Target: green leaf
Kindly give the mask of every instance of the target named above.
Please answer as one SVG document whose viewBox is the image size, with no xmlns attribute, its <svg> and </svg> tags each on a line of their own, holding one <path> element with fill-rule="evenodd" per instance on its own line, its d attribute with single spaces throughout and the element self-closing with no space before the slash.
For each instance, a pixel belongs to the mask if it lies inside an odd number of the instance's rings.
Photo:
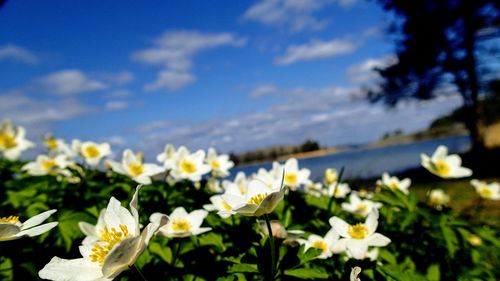
<svg viewBox="0 0 500 281">
<path fill-rule="evenodd" d="M 4 280 L 9 281 L 13 280 L 13 269 L 12 271 L 13 265 L 11 259 L 5 257 L 1 257 L 0 255 L 0 280 Z"/>
<path fill-rule="evenodd" d="M 321 268 L 299 268 L 295 269 L 285 270 L 284 274 L 288 276 L 290 276 L 305 279 L 326 279 L 329 277 L 327 273 Z"/>
<path fill-rule="evenodd" d="M 235 264 L 230 267 L 228 271 L 230 273 L 259 273 L 258 268 L 256 264 L 249 264 L 243 263 L 241 264 Z"/>
<path fill-rule="evenodd" d="M 429 281 L 440 281 L 440 269 L 439 264 L 433 264 L 427 269 L 427 273 L 426 276 Z"/>
<path fill-rule="evenodd" d="M 159 257 L 165 262 L 169 264 L 173 263 L 172 262 L 172 251 L 169 247 L 163 246 L 159 243 L 155 241 L 151 241 L 148 246 L 148 250 Z"/>
</svg>

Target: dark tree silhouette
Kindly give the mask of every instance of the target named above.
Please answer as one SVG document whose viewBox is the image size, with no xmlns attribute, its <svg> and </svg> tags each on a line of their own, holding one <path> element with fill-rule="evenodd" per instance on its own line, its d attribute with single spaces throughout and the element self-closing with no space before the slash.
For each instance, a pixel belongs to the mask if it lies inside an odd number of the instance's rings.
<svg viewBox="0 0 500 281">
<path fill-rule="evenodd" d="M 479 123 L 478 100 L 488 84 L 487 80 L 491 78 L 486 73 L 490 73 L 495 70 L 487 69 L 487 65 L 493 65 L 491 59 L 498 61 L 498 56 L 488 57 L 489 62 L 483 65 L 482 61 L 489 55 L 487 47 L 496 46 L 492 43 L 492 39 L 498 39 L 500 34 L 500 1 L 488 0 L 377 0 L 386 11 L 393 12 L 396 16 L 390 32 L 397 34 L 397 44 L 396 48 L 397 62 L 389 66 L 378 70 L 383 78 L 379 89 L 369 92 L 369 98 L 373 101 L 381 100 L 390 105 L 394 105 L 400 100 L 406 98 L 430 99 L 452 87 L 461 94 L 466 118 L 465 124 L 470 132 L 473 149 L 481 149 L 484 145 Z"/>
</svg>

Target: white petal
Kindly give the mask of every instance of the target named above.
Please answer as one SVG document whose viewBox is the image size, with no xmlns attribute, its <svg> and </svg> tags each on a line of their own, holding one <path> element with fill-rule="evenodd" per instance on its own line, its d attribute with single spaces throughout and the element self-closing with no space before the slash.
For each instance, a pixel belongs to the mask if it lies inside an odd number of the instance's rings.
<svg viewBox="0 0 500 281">
<path fill-rule="evenodd" d="M 200 227 L 204 219 L 208 214 L 208 212 L 204 210 L 194 210 L 196 211 L 192 211 L 188 216 L 193 228 L 195 229 Z"/>
<path fill-rule="evenodd" d="M 468 177 L 472 175 L 472 170 L 464 167 L 458 167 L 452 171 L 450 176 L 456 178 Z"/>
<path fill-rule="evenodd" d="M 379 213 L 377 209 L 376 208 L 372 208 L 372 210 L 368 216 L 365 222 L 365 226 L 367 227 L 368 231 L 368 235 L 370 235 L 374 233 L 376 231 L 378 224 Z"/>
<path fill-rule="evenodd" d="M 132 215 L 126 208 L 122 207 L 119 201 L 113 197 L 111 197 L 105 212 L 104 216 L 104 220 L 105 224 L 108 228 L 108 229 L 113 228 L 120 229 L 120 224 L 126 225 L 130 233 L 133 237 L 139 233 L 136 233 L 137 226 L 135 218 Z"/>
<path fill-rule="evenodd" d="M 389 238 L 383 235 L 378 233 L 374 233 L 374 234 L 366 239 L 368 244 L 368 246 L 375 246 L 382 247 L 388 245 L 391 241 Z"/>
<path fill-rule="evenodd" d="M 38 226 L 23 230 L 16 234 L 16 236 L 20 237 L 24 236 L 28 236 L 32 237 L 40 235 L 44 233 L 57 226 L 58 224 L 58 222 L 51 222 L 49 223 L 43 224 Z"/>
<path fill-rule="evenodd" d="M 14 236 L 21 231 L 20 227 L 16 225 L 8 223 L 0 223 L 0 241 L 6 241 L 16 239 L 20 237 Z"/>
<path fill-rule="evenodd" d="M 143 238 L 140 236 L 131 238 L 125 239 L 120 242 L 114 247 L 106 257 L 102 269 L 104 276 L 111 278 L 115 277 L 135 262 L 139 255 L 141 251 L 141 240 L 143 243 Z"/>
<path fill-rule="evenodd" d="M 201 227 L 203 228 L 199 228 L 192 231 L 192 235 L 198 235 L 209 231 L 213 229 L 209 227 Z"/>
<path fill-rule="evenodd" d="M 448 150 L 446 146 L 442 145 L 440 145 L 436 150 L 432 156 L 432 161 L 435 161 L 443 159 L 447 156 L 448 152 Z"/>
<path fill-rule="evenodd" d="M 38 225 L 44 221 L 54 213 L 58 210 L 53 209 L 39 214 L 29 219 L 22 224 L 21 229 L 22 230 Z"/>
<path fill-rule="evenodd" d="M 104 278 L 99 264 L 91 262 L 83 258 L 67 260 L 56 257 L 53 257 L 49 263 L 39 272 L 39 277 L 46 279 L 58 281 L 78 281 L 101 280 L 112 280 L 110 279 Z"/>
<path fill-rule="evenodd" d="M 353 258 L 361 260 L 364 259 L 368 249 L 368 244 L 366 241 L 357 239 L 349 239 L 346 243 L 346 247 L 348 252 L 353 256 Z"/>
<path fill-rule="evenodd" d="M 348 224 L 343 220 L 337 217 L 333 217 L 329 219 L 329 222 L 332 227 L 333 227 L 340 236 L 348 238 L 350 237 L 348 233 L 349 224 Z"/>
</svg>

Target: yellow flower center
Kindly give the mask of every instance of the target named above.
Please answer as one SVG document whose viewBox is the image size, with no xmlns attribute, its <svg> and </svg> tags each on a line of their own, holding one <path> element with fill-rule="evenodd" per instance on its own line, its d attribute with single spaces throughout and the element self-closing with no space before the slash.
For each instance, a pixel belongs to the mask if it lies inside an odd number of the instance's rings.
<svg viewBox="0 0 500 281">
<path fill-rule="evenodd" d="M 6 217 L 0 217 L 0 223 L 2 223 L 17 224 L 19 221 L 19 217 L 17 216 L 10 216 Z"/>
<path fill-rule="evenodd" d="M 95 145 L 88 145 L 90 146 L 86 146 L 83 150 L 82 153 L 85 158 L 95 158 L 100 156 L 100 152 L 99 151 Z"/>
<path fill-rule="evenodd" d="M 88 256 L 92 262 L 97 262 L 102 265 L 106 257 L 116 244 L 125 239 L 130 237 L 127 226 L 120 224 L 119 226 L 119 230 L 113 227 L 110 232 L 106 227 L 101 231 L 101 235 L 95 245 L 91 248 L 92 254 Z"/>
<path fill-rule="evenodd" d="M 356 211 L 359 213 L 365 213 L 368 209 L 368 205 L 364 203 L 361 203 L 356 206 Z"/>
<path fill-rule="evenodd" d="M 223 209 L 224 209 L 229 211 L 233 209 L 226 201 L 222 201 L 222 205 Z"/>
<path fill-rule="evenodd" d="M 330 169 L 326 169 L 328 170 L 325 170 L 325 183 L 326 185 L 330 185 L 337 181 L 337 174 L 331 170 Z"/>
<path fill-rule="evenodd" d="M 359 224 L 353 225 L 348 227 L 348 234 L 352 237 L 350 238 L 359 239 L 363 239 L 368 235 L 368 231 L 367 227 L 363 224 L 361 223 L 357 223 Z"/>
<path fill-rule="evenodd" d="M 51 150 L 56 150 L 58 147 L 58 143 L 56 139 L 52 137 L 50 137 L 45 140 L 45 142 L 46 146 Z"/>
<path fill-rule="evenodd" d="M 42 161 L 41 166 L 45 171 L 49 171 L 53 169 L 56 165 L 56 163 L 54 159 L 46 159 Z"/>
<path fill-rule="evenodd" d="M 130 174 L 135 177 L 136 177 L 140 175 L 144 172 L 144 168 L 142 164 L 129 164 L 128 166 Z"/>
<path fill-rule="evenodd" d="M 444 161 L 442 160 L 438 160 L 434 165 L 437 173 L 441 175 L 445 175 L 449 174 L 450 170 L 450 166 Z"/>
<path fill-rule="evenodd" d="M 181 170 L 186 173 L 191 174 L 197 171 L 197 168 L 195 163 L 189 160 L 186 159 L 181 161 L 180 166 Z"/>
<path fill-rule="evenodd" d="M 486 186 L 483 186 L 479 188 L 478 193 L 479 193 L 481 197 L 487 198 L 491 198 L 493 195 L 493 193 L 491 189 Z"/>
<path fill-rule="evenodd" d="M 221 166 L 219 161 L 216 159 L 214 159 L 210 161 L 210 165 L 213 170 L 220 170 Z"/>
<path fill-rule="evenodd" d="M 313 248 L 319 249 L 323 251 L 324 252 L 326 252 L 328 249 L 328 247 L 326 243 L 322 240 L 319 240 L 315 241 L 312 245 Z"/>
<path fill-rule="evenodd" d="M 0 132 L 0 149 L 5 150 L 5 149 L 9 149 L 17 146 L 17 143 L 14 136 L 11 134 L 3 132 Z"/>
<path fill-rule="evenodd" d="M 263 193 L 261 194 L 257 194 L 252 197 L 248 200 L 248 204 L 260 205 L 261 202 L 267 197 L 268 193 Z"/>
<path fill-rule="evenodd" d="M 191 224 L 188 219 L 183 218 L 179 218 L 177 219 L 173 219 L 172 222 L 172 230 L 175 231 L 181 231 L 186 232 L 190 230 L 191 228 Z"/>
<path fill-rule="evenodd" d="M 395 190 L 399 189 L 399 184 L 395 181 L 391 181 L 388 186 L 391 190 Z"/>
<path fill-rule="evenodd" d="M 284 180 L 285 184 L 291 186 L 295 186 L 297 183 L 298 178 L 296 173 L 287 173 L 286 175 L 285 173 Z"/>
</svg>

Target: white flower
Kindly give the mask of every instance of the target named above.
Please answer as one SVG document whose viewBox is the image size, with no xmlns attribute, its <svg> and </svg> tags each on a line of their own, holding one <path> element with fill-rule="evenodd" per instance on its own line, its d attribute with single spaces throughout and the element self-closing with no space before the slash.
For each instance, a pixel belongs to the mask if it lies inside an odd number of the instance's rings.
<svg viewBox="0 0 500 281">
<path fill-rule="evenodd" d="M 310 183 L 304 186 L 304 191 L 305 193 L 315 197 L 321 197 L 322 193 L 324 192 L 323 190 L 323 186 L 321 183 L 317 183 L 311 182 Z"/>
<path fill-rule="evenodd" d="M 269 171 L 263 168 L 259 168 L 257 172 L 257 173 L 252 175 L 252 179 L 256 179 L 259 180 L 264 183 L 270 188 L 274 186 L 279 185 L 283 179 L 283 170 L 281 166 L 278 162 L 274 162 L 273 164 L 273 168 Z M 248 179 L 247 181 L 247 187 L 248 185 Z M 246 191 L 241 193 L 246 193 Z"/>
<path fill-rule="evenodd" d="M 231 213 L 225 213 L 225 211 L 231 211 L 232 207 L 222 198 L 222 195 L 214 195 L 210 197 L 210 200 L 212 204 L 207 204 L 203 206 L 204 209 L 208 211 L 217 211 L 219 212 L 218 215 L 223 218 L 227 218 L 233 214 Z M 221 212 L 218 211 L 223 211 Z"/>
<path fill-rule="evenodd" d="M 364 224 L 360 223 L 354 225 L 350 225 L 338 217 L 333 217 L 329 219 L 330 224 L 342 238 L 334 245 L 333 251 L 336 252 L 347 251 L 349 255 L 356 259 L 364 259 L 367 253 L 369 246 L 373 246 L 380 247 L 388 245 L 391 241 L 390 239 L 383 235 L 375 232 L 377 228 L 379 214 L 377 209 L 373 209 L 371 213 L 368 216 Z"/>
<path fill-rule="evenodd" d="M 448 155 L 448 150 L 446 146 L 440 145 L 431 157 L 421 153 L 421 165 L 425 168 L 430 172 L 442 178 L 458 178 L 467 177 L 472 175 L 472 172 L 469 168 L 461 167 L 461 158 L 456 154 Z"/>
<path fill-rule="evenodd" d="M 165 168 L 159 166 L 155 164 L 147 164 L 141 162 L 143 161 L 133 153 L 130 149 L 126 149 L 123 153 L 123 156 L 121 164 L 115 161 L 108 161 L 112 169 L 116 172 L 130 177 L 138 183 L 143 184 L 151 184 L 151 177 L 158 174 L 164 172 Z"/>
<path fill-rule="evenodd" d="M 329 197 L 333 196 L 336 198 L 345 198 L 347 194 L 351 191 L 351 189 L 347 183 L 339 183 L 335 182 L 326 188 L 323 192 Z"/>
<path fill-rule="evenodd" d="M 229 189 L 234 190 L 238 190 L 236 191 L 232 191 L 232 193 L 241 194 L 245 194 L 247 190 L 249 181 L 246 176 L 245 173 L 240 171 L 236 175 L 233 181 L 225 180 L 222 181 L 222 188 L 226 191 Z"/>
<path fill-rule="evenodd" d="M 493 200 L 500 200 L 500 184 L 496 182 L 495 182 L 488 184 L 485 182 L 474 179 L 470 181 L 472 182 L 471 183 L 474 187 L 477 193 L 483 198 Z"/>
<path fill-rule="evenodd" d="M 378 180 L 376 184 L 380 186 L 384 186 L 392 190 L 399 190 L 405 194 L 409 194 L 409 192 L 408 188 L 410 187 L 411 183 L 411 179 L 407 178 L 400 180 L 397 177 L 393 176 L 392 177 L 387 173 L 383 173 L 382 175 L 382 179 Z"/>
<path fill-rule="evenodd" d="M 173 168 L 172 165 L 175 160 L 176 154 L 177 152 L 172 144 L 166 144 L 164 148 L 164 151 L 158 155 L 157 156 L 157 161 L 163 163 L 165 167 L 167 170 L 171 170 Z"/>
<path fill-rule="evenodd" d="M 150 239 L 160 226 L 168 222 L 168 217 L 164 216 L 149 224 L 145 227 L 141 234 L 137 206 L 139 186 L 130 203 L 130 211 L 123 207 L 119 201 L 112 197 L 106 209 L 101 212 L 100 220 L 95 227 L 87 223 L 80 223 L 80 228 L 88 236 L 79 248 L 82 258 L 72 259 L 68 260 L 55 257 L 39 272 L 39 276 L 44 279 L 65 281 L 74 280 L 111 280 L 134 263 L 145 249 Z"/>
<path fill-rule="evenodd" d="M 10 160 L 14 160 L 18 159 L 22 151 L 34 147 L 34 145 L 32 142 L 25 139 L 25 129 L 22 127 L 13 128 L 9 120 L 3 122 L 0 126 L 0 153 L 2 153 L 4 157 Z"/>
<path fill-rule="evenodd" d="M 327 168 L 324 173 L 324 183 L 327 187 L 328 186 L 337 182 L 338 180 L 338 173 L 336 169 L 331 168 Z"/>
<path fill-rule="evenodd" d="M 251 180 L 245 195 L 239 195 L 226 193 L 221 196 L 232 209 L 229 213 L 238 213 L 245 216 L 260 216 L 271 213 L 283 198 L 286 189 L 281 186 L 277 185 L 270 189 L 267 184 L 259 180 Z"/>
<path fill-rule="evenodd" d="M 290 158 L 284 164 L 283 168 L 277 170 L 276 173 L 281 176 L 284 167 L 284 178 L 283 176 L 284 185 L 290 187 L 291 190 L 295 191 L 301 186 L 309 183 L 310 170 L 305 168 L 299 169 L 298 161 L 294 158 Z"/>
<path fill-rule="evenodd" d="M 353 193 L 349 196 L 349 203 L 345 202 L 341 204 L 342 209 L 348 212 L 356 214 L 359 214 L 363 216 L 368 216 L 374 209 L 378 209 L 382 207 L 382 203 L 376 202 L 371 201 L 366 199 L 363 200 L 359 198 L 357 194 Z"/>
<path fill-rule="evenodd" d="M 339 240 L 339 234 L 332 227 L 327 233 L 324 237 L 314 234 L 309 235 L 308 240 L 303 239 L 299 239 L 298 242 L 305 245 L 305 252 L 310 248 L 314 248 L 318 249 L 322 251 L 318 258 L 325 259 L 331 257 L 333 253 L 332 249 L 334 244 Z"/>
<path fill-rule="evenodd" d="M 68 156 L 69 157 L 74 157 L 75 154 L 68 145 L 63 139 L 56 138 L 52 136 L 48 135 L 44 140 L 44 145 L 48 148 L 50 152 L 57 154 L 64 154 Z"/>
<path fill-rule="evenodd" d="M 173 163 L 168 165 L 172 165 L 172 170 L 170 174 L 174 179 L 178 180 L 187 179 L 196 182 L 201 180 L 202 176 L 210 171 L 210 166 L 204 163 L 205 152 L 201 150 L 191 154 L 188 149 L 184 147 L 180 147 L 178 151 L 175 159 Z"/>
<path fill-rule="evenodd" d="M 212 170 L 212 174 L 217 177 L 225 177 L 229 175 L 229 169 L 230 169 L 234 166 L 233 162 L 229 160 L 229 156 L 224 154 L 222 155 L 218 155 L 214 148 L 209 148 L 207 153 L 206 162 L 211 168 Z"/>
<path fill-rule="evenodd" d="M 430 191 L 428 201 L 430 205 L 434 207 L 438 210 L 441 210 L 443 206 L 447 205 L 450 201 L 450 197 L 441 189 L 435 189 Z"/>
<path fill-rule="evenodd" d="M 72 144 L 72 148 L 75 153 L 82 156 L 85 160 L 87 164 L 93 166 L 97 166 L 102 158 L 107 156 L 111 154 L 110 144 L 104 143 L 99 144 L 91 141 L 81 142 L 78 140 L 73 140 Z"/>
<path fill-rule="evenodd" d="M 211 227 L 200 227 L 204 219 L 208 214 L 208 212 L 204 210 L 195 210 L 188 214 L 183 207 L 177 207 L 170 216 L 170 221 L 165 225 L 158 229 L 158 233 L 164 236 L 169 237 L 176 237 L 180 238 L 185 237 L 198 235 L 211 230 Z M 150 219 L 151 223 L 156 221 L 164 215 L 160 213 L 155 213 L 151 215 Z"/>
<path fill-rule="evenodd" d="M 40 225 L 43 222 L 54 213 L 57 211 L 55 210 L 49 210 L 33 217 L 27 220 L 23 223 L 19 221 L 19 216 L 0 217 L 0 241 L 6 241 L 18 239 L 27 236 L 32 237 L 40 235 L 48 231 L 58 225 L 58 222 L 52 222 Z"/>
<path fill-rule="evenodd" d="M 74 164 L 73 162 L 68 160 L 66 155 L 61 154 L 53 157 L 45 155 L 38 155 L 35 161 L 25 164 L 21 169 L 29 174 L 34 176 L 53 175 L 62 175 L 66 177 L 71 176 L 71 172 L 66 168 L 69 166 Z"/>
</svg>

